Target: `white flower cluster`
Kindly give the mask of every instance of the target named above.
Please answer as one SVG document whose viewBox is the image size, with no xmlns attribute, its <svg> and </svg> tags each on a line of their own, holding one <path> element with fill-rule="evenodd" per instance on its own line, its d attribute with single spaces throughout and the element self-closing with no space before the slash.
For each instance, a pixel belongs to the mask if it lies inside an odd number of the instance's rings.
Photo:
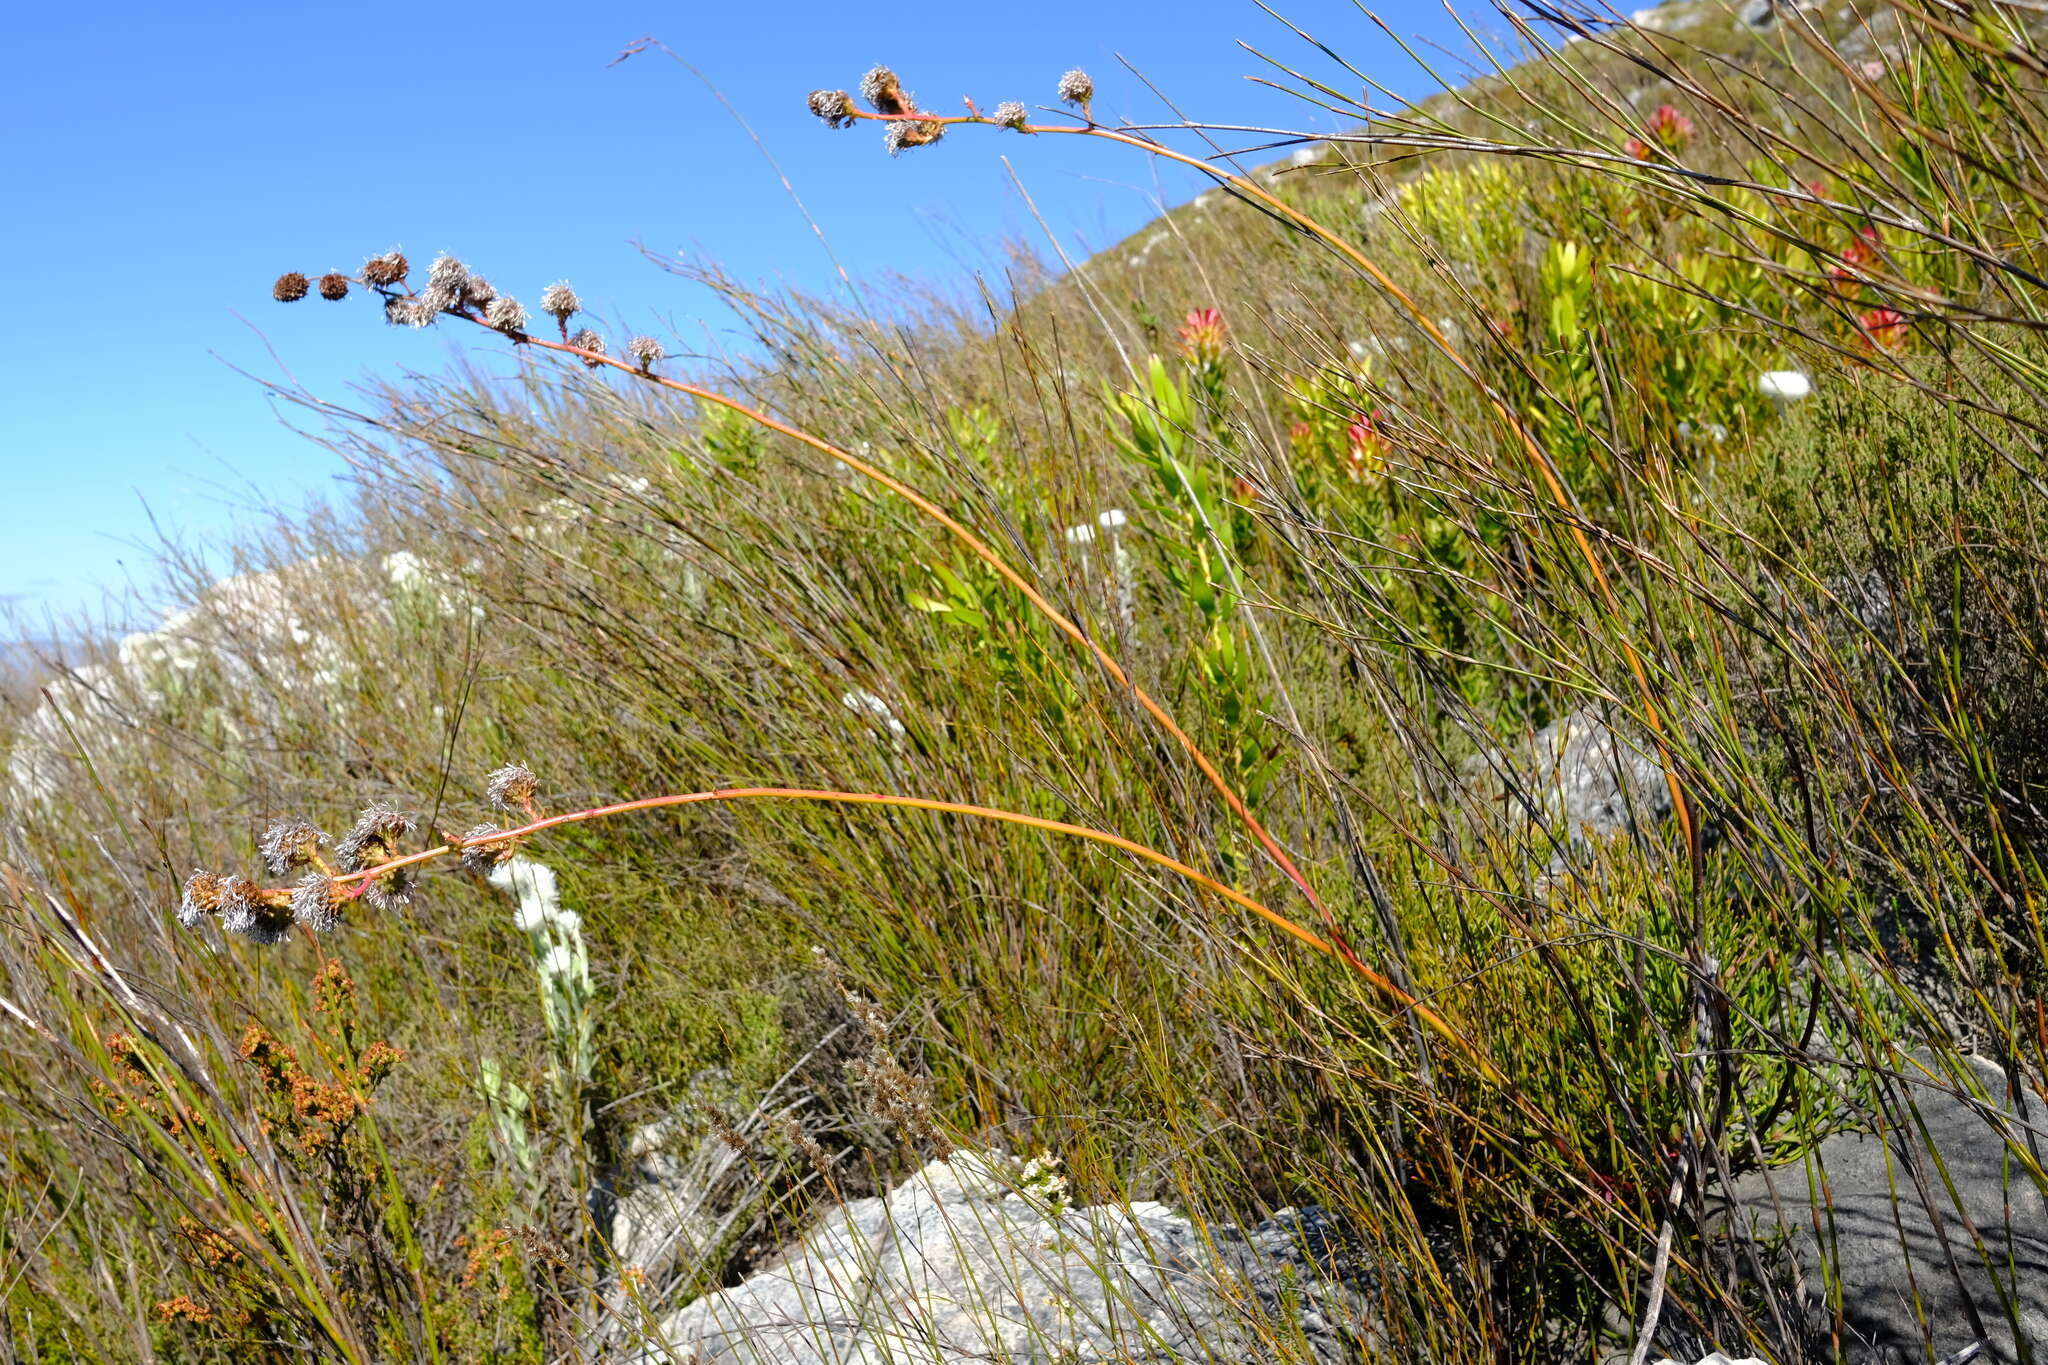
<svg viewBox="0 0 2048 1365">
<path fill-rule="evenodd" d="M 515 899 L 514 926 L 528 935 L 546 1028 L 556 1056 L 555 1081 L 572 1102 L 589 1086 L 593 1073 L 593 992 L 580 915 L 562 905 L 557 874 L 550 866 L 523 856 L 513 856 L 488 873 L 488 882 Z"/>
<path fill-rule="evenodd" d="M 1128 632 L 1134 624 L 1135 604 L 1135 581 L 1131 557 L 1123 542 L 1121 532 L 1128 524 L 1128 514 L 1118 507 L 1102 511 L 1093 521 L 1070 527 L 1064 532 L 1067 543 L 1092 554 L 1088 549 L 1101 540 L 1108 545 L 1105 567 L 1109 582 L 1112 613 L 1119 630 Z"/>
<path fill-rule="evenodd" d="M 843 694 L 841 704 L 851 712 L 869 722 L 876 730 L 900 747 L 907 737 L 907 729 L 888 701 L 876 693 L 863 689 L 856 689 Z"/>
<path fill-rule="evenodd" d="M 1016 1176 L 1017 1192 L 1026 1198 L 1056 1211 L 1063 1210 L 1072 1204 L 1068 1179 L 1062 1169 L 1061 1159 L 1047 1151 L 1042 1151 L 1022 1165 Z"/>
</svg>

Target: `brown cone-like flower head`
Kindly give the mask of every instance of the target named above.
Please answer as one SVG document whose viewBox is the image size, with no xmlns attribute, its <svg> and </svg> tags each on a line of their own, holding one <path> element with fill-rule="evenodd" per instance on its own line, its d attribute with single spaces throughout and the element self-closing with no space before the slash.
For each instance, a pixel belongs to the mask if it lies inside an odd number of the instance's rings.
<svg viewBox="0 0 2048 1365">
<path fill-rule="evenodd" d="M 606 347 L 602 337 L 593 330 L 586 328 L 579 331 L 568 339 L 568 344 L 579 349 L 601 356 L 606 353 Z M 583 358 L 583 362 L 589 368 L 597 368 L 601 362 L 591 358 Z"/>
<path fill-rule="evenodd" d="M 364 810 L 356 825 L 335 845 L 335 855 L 343 871 L 350 872 L 377 865 L 398 856 L 400 839 L 414 827 L 409 816 L 381 803 Z M 363 899 L 380 910 L 394 910 L 409 904 L 413 877 L 411 869 L 405 867 L 379 877 L 364 886 Z"/>
<path fill-rule="evenodd" d="M 461 294 L 463 303 L 472 308 L 485 309 L 496 297 L 494 287 L 483 277 L 472 275 L 468 280 Z"/>
<path fill-rule="evenodd" d="M 389 912 L 404 908 L 411 903 L 415 877 L 412 869 L 406 867 L 372 880 L 365 887 L 363 899 L 379 910 Z"/>
<path fill-rule="evenodd" d="M 642 371 L 648 371 L 663 358 L 663 349 L 657 341 L 650 337 L 642 335 L 631 338 L 627 345 L 627 351 Z"/>
<path fill-rule="evenodd" d="M 341 900 L 332 880 L 323 874 L 311 873 L 304 877 L 292 890 L 291 907 L 294 919 L 317 932 L 325 933 L 335 930 L 341 923 Z"/>
<path fill-rule="evenodd" d="M 409 272 L 409 263 L 402 253 L 393 251 L 370 258 L 365 265 L 362 273 L 366 284 L 381 288 L 393 286 L 403 281 Z"/>
<path fill-rule="evenodd" d="M 884 140 L 885 149 L 893 156 L 899 155 L 903 149 L 934 143 L 943 137 L 946 126 L 934 120 L 915 119 L 892 122 L 888 126 Z"/>
<path fill-rule="evenodd" d="M 306 276 L 300 272 L 292 271 L 279 276 L 273 285 L 273 298 L 281 302 L 296 302 L 306 297 L 309 291 L 309 282 Z"/>
<path fill-rule="evenodd" d="M 259 849 L 273 875 L 284 876 L 311 862 L 326 839 L 325 835 L 307 821 L 295 817 L 277 820 L 268 828 L 259 844 Z"/>
<path fill-rule="evenodd" d="M 347 297 L 350 285 L 349 277 L 339 272 L 331 272 L 320 277 L 318 284 L 320 296 L 327 301 L 340 301 Z"/>
<path fill-rule="evenodd" d="M 502 332 L 513 334 L 521 333 L 526 329 L 528 318 L 526 310 L 516 299 L 509 296 L 500 296 L 493 299 L 486 309 L 486 317 L 491 326 Z"/>
<path fill-rule="evenodd" d="M 470 275 L 466 267 L 457 258 L 444 254 L 435 258 L 429 268 L 429 289 L 438 289 L 453 299 L 459 299 L 470 282 Z"/>
<path fill-rule="evenodd" d="M 290 927 L 292 917 L 267 903 L 259 896 L 259 888 L 241 877 L 230 876 L 222 880 L 220 910 L 223 928 L 260 944 L 271 945 L 281 941 Z"/>
<path fill-rule="evenodd" d="M 1091 78 L 1081 69 L 1074 67 L 1060 77 L 1057 88 L 1057 96 L 1062 102 L 1081 108 L 1085 112 L 1091 104 L 1095 93 Z"/>
<path fill-rule="evenodd" d="M 865 74 L 860 84 L 860 93 L 878 112 L 887 115 L 901 115 L 915 111 L 911 96 L 904 92 L 895 73 L 885 66 L 877 65 Z"/>
<path fill-rule="evenodd" d="M 580 309 L 580 300 L 571 286 L 565 281 L 559 281 L 544 288 L 539 303 L 543 311 L 563 322 Z"/>
<path fill-rule="evenodd" d="M 850 127 L 855 121 L 848 91 L 820 89 L 812 92 L 808 98 L 808 110 L 834 128 Z"/>
<path fill-rule="evenodd" d="M 218 912 L 225 880 L 216 874 L 202 870 L 195 870 L 184 884 L 182 899 L 176 911 L 179 922 L 186 927 L 195 929 L 210 915 Z"/>
<path fill-rule="evenodd" d="M 335 855 L 343 871 L 352 872 L 387 861 L 398 855 L 399 840 L 414 827 L 411 817 L 381 803 L 365 809 L 356 824 L 335 844 Z"/>
<path fill-rule="evenodd" d="M 465 868 L 480 875 L 487 875 L 498 865 L 517 851 L 517 841 L 504 838 L 492 838 L 500 832 L 493 826 L 486 824 L 473 827 L 457 841 L 460 845 L 460 858 Z"/>
<path fill-rule="evenodd" d="M 491 803 L 509 812 L 532 814 L 539 781 L 535 774 L 523 766 L 509 763 L 487 775 L 487 795 Z"/>
</svg>

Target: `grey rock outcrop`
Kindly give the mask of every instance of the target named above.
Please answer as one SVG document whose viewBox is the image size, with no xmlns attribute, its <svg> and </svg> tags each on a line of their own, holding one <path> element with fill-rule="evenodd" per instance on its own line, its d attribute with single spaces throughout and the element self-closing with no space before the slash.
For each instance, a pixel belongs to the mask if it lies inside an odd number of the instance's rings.
<svg viewBox="0 0 2048 1365">
<path fill-rule="evenodd" d="M 1887 1135 L 1846 1131 L 1819 1142 L 1810 1165 L 1744 1175 L 1729 1192 L 1729 1222 L 1741 1235 L 1768 1243 L 1788 1242 L 1807 1284 L 1809 1320 L 1826 1330 L 1834 1311 L 1817 1299 L 1822 1285 L 1839 1284 L 1848 1361 L 1935 1361 L 1955 1358 L 1982 1339 L 1982 1360 L 2017 1361 L 2048 1358 L 2048 1202 L 2013 1153 L 2028 1150 L 2027 1129 L 2002 1102 L 2006 1080 L 1991 1063 L 1971 1058 L 1992 1101 L 1978 1105 L 1938 1089 L 1915 1088 L 1918 1126 L 1903 1124 Z M 2028 1111 L 2037 1128 L 2046 1118 L 2037 1097 Z M 2035 1144 L 2048 1153 L 2048 1137 Z"/>
<path fill-rule="evenodd" d="M 1525 745 L 1482 752 L 1464 763 L 1460 774 L 1468 807 L 1490 829 L 1526 846 L 1532 859 L 1553 879 L 1584 860 L 1595 846 L 1611 837 L 1650 829 L 1670 816 L 1673 807 L 1670 790 L 1655 746 L 1590 705 L 1576 709 L 1538 731 Z"/>
<path fill-rule="evenodd" d="M 1353 1356 L 1351 1330 L 1359 1315 L 1354 1297 L 1325 1275 L 1342 1241 L 1300 1215 L 1245 1232 L 1205 1233 L 1157 1203 L 1067 1209 L 1046 1196 L 1001 1155 L 961 1153 L 929 1164 L 886 1194 L 836 1207 L 779 1261 L 739 1284 L 708 1295 L 662 1318 L 636 1361 L 747 1362 L 751 1365 L 918 1365 L 991 1360 L 1037 1363 L 1294 1360 L 1335 1362 Z"/>
</svg>

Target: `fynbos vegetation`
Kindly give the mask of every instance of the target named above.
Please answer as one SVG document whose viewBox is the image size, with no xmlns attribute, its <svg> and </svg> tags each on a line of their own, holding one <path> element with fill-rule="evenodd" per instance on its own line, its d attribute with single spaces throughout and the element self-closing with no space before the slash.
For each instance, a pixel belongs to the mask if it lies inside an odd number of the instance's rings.
<svg viewBox="0 0 2048 1365">
<path fill-rule="evenodd" d="M 566 281 L 517 298 L 459 259 L 372 255 L 355 275 L 283 273 L 275 300 L 377 307 L 403 327 L 466 328 L 521 359 L 516 380 L 410 378 L 352 410 L 291 393 L 363 479 L 357 506 L 247 537 L 236 579 L 190 590 L 164 627 L 61 662 L 9 718 L 0 981 L 0 1272 L 12 1359 L 661 1359 L 671 1310 L 757 1270 L 808 1225 L 933 1159 L 1010 1183 L 1012 1224 L 1111 1207 L 1142 1232 L 1170 1205 L 1219 1258 L 1254 1226 L 1294 1228 L 1315 1282 L 1245 1295 L 1216 1358 L 1534 1361 L 1753 1354 L 1779 1361 L 2031 1356 L 2041 1342 L 2048 1044 L 2048 615 L 2042 533 L 2048 178 L 2037 12 L 1983 4 L 1507 15 L 1536 53 L 1419 108 L 1380 108 L 1327 45 L 1269 76 L 1356 129 L 1339 139 L 1219 124 L 1123 125 L 1079 69 L 1050 81 L 1056 107 L 921 104 L 885 66 L 807 98 L 829 137 L 877 124 L 889 154 L 985 156 L 977 138 L 1071 137 L 1205 171 L 1215 187 L 1122 246 L 1056 276 L 1020 267 L 1001 306 L 905 298 L 895 310 L 759 293 L 697 270 L 755 330 L 757 359 L 720 368 L 597 326 Z M 1915 1276 L 1881 1310 L 1828 1211 L 1808 1207 L 1842 1141 L 1901 1140 L 1887 1235 Z M 650 1239 L 644 1195 L 682 1171 L 695 1201 Z M 1992 1203 L 1968 1199 L 1957 1125 L 1998 1172 Z M 1005 1349 L 1066 1359 L 1053 1315 Z M 1186 1356 L 1164 1326 L 1117 1358 Z"/>
</svg>

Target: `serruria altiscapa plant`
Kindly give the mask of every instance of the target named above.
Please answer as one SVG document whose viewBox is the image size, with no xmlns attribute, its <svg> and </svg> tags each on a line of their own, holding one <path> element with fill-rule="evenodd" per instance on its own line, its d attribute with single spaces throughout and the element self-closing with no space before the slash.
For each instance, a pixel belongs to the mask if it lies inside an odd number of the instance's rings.
<svg viewBox="0 0 2048 1365">
<path fill-rule="evenodd" d="M 1359 957 L 1321 896 L 1221 768 L 1102 643 L 1066 614 L 988 542 L 937 502 L 881 467 L 828 440 L 718 390 L 654 371 L 657 344 L 648 339 L 627 361 L 611 355 L 603 337 L 590 327 L 568 330 L 582 303 L 566 280 L 548 286 L 541 295 L 541 310 L 555 321 L 557 340 L 493 325 L 489 308 L 507 297 L 479 286 L 479 278 L 457 259 L 443 254 L 430 266 L 425 287 L 413 288 L 409 263 L 395 251 L 369 259 L 357 280 L 379 296 L 389 322 L 423 328 L 446 318 L 502 333 L 515 345 L 558 352 L 594 369 L 609 367 L 678 393 L 809 447 L 895 494 L 942 528 L 1025 599 L 1030 608 L 1089 655 L 1183 751 L 1261 851 L 1315 910 L 1323 932 L 1315 934 L 1235 889 L 1226 897 L 1280 925 L 1309 945 L 1338 957 L 1400 1009 L 1413 1011 L 1465 1053 L 1478 1058 L 1470 1042 L 1383 972 Z M 511 846 L 521 832 L 456 837 L 433 852 L 387 861 L 369 877 L 358 866 L 307 878 L 300 891 L 321 912 L 342 900 L 403 897 L 417 863 L 488 844 Z M 812 106 L 857 117 L 887 117 L 895 128 L 908 123 L 939 129 L 948 121 L 922 116 L 893 73 L 878 66 L 862 82 L 863 96 L 886 114 L 864 115 L 844 101 L 813 95 Z M 657 804 L 729 800 L 744 796 L 919 805 L 1009 820 L 1015 813 L 875 794 L 800 793 L 792 789 L 751 788 L 646 799 Z M 231 888 L 237 908 L 253 894 L 265 933 L 281 934 L 282 911 L 292 900 L 273 889 L 244 893 L 238 884 Z M 1063 98 L 1093 91 L 1084 74 L 1071 71 L 1059 82 Z M 1050 822 L 1067 833 L 1129 843 L 1099 830 Z M 220 894 L 207 882 L 199 888 L 214 900 L 195 903 L 197 910 L 219 910 Z M 305 295 L 284 287 L 289 271 L 272 290 L 281 301 L 296 302 Z M 1179 872 L 1187 866 L 1147 848 L 1141 855 Z M 644 807 L 630 803 L 576 814 L 579 819 Z M 954 121 L 993 122 L 977 114 Z M 1219 890 L 1222 885 L 1196 873 L 1203 883 Z"/>
</svg>

